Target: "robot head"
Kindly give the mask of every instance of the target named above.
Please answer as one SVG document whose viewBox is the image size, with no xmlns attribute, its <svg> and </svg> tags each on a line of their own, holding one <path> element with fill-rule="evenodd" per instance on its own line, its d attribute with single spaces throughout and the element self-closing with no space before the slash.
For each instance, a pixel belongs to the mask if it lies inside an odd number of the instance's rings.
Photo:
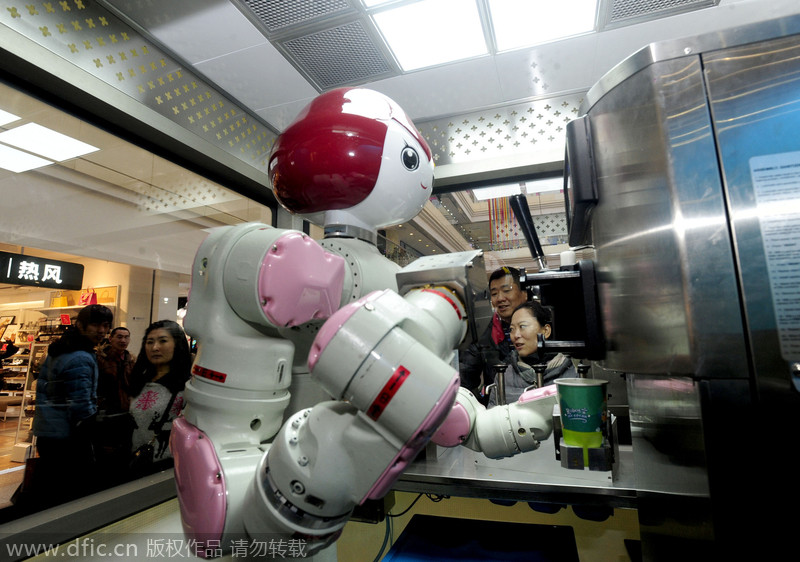
<svg viewBox="0 0 800 562">
<path fill-rule="evenodd" d="M 324 224 L 350 224 L 371 230 L 407 221 L 417 214 L 431 195 L 433 176 L 433 164 L 430 148 L 401 108 L 389 98 L 375 91 L 357 88 L 342 88 L 322 94 L 309 104 L 276 141 L 269 160 L 269 172 L 272 188 L 279 202 L 292 213 L 308 215 L 325 212 Z"/>
</svg>

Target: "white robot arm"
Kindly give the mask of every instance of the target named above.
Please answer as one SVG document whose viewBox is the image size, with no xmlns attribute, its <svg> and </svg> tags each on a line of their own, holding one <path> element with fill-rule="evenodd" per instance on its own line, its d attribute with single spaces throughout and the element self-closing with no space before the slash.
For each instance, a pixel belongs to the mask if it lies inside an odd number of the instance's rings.
<svg viewBox="0 0 800 562">
<path fill-rule="evenodd" d="M 198 340 L 198 353 L 184 393 L 187 404 L 182 417 L 174 422 L 170 440 L 184 531 L 198 545 L 216 545 L 243 534 L 243 502 L 256 468 L 265 452 L 265 443 L 279 431 L 290 397 L 291 373 L 295 348 L 293 342 L 279 335 L 281 329 L 331 315 L 341 304 L 345 260 L 327 252 L 302 232 L 277 229 L 257 223 L 214 229 L 197 251 L 193 266 L 190 302 L 184 324 L 186 331 Z"/>
<path fill-rule="evenodd" d="M 557 401 L 555 385 L 529 390 L 522 394 L 517 402 L 488 409 L 479 402 L 469 390 L 460 387 L 456 403 L 451 412 L 431 439 L 434 443 L 447 447 L 462 445 L 484 454 L 490 458 L 506 457 L 537 449 L 541 441 L 548 438 L 553 430 L 553 408 Z"/>
<path fill-rule="evenodd" d="M 222 356 L 227 365 L 215 363 L 216 353 L 199 353 L 186 393 L 188 405 L 183 419 L 175 421 L 171 443 L 175 458 L 176 478 L 185 533 L 198 544 L 228 544 L 237 538 L 302 538 L 308 554 L 335 541 L 355 506 L 367 499 L 382 497 L 451 410 L 460 380 L 449 360 L 466 331 L 465 310 L 456 294 L 446 287 L 428 287 L 412 290 L 404 298 L 389 290 L 375 292 L 340 309 L 326 321 L 315 340 L 308 362 L 314 376 L 334 399 L 290 416 L 268 448 L 260 443 L 274 425 L 286 393 L 273 358 L 250 373 L 239 370 L 250 363 Z M 192 291 L 209 290 L 215 283 L 225 298 L 207 299 L 221 316 L 199 326 L 190 322 L 188 327 L 198 339 L 218 337 L 217 322 L 227 330 L 236 325 L 234 315 L 255 331 L 275 329 L 275 317 L 264 312 L 269 300 L 259 279 L 281 248 L 269 243 L 261 254 L 248 242 L 287 235 L 268 228 L 234 227 L 222 237 L 211 236 L 196 257 L 200 286 L 193 284 Z M 328 286 L 338 287 L 338 275 L 311 290 L 292 289 L 301 294 L 318 293 L 304 315 L 295 317 L 295 323 L 319 313 L 319 302 L 332 300 Z M 324 252 L 306 252 L 306 259 L 324 260 L 335 270 L 336 261 Z M 220 246 L 229 258 L 218 263 L 225 272 L 214 272 L 214 256 Z M 265 354 L 274 343 L 266 334 L 261 334 Z M 283 281 L 288 285 L 303 285 L 297 277 Z M 229 303 L 227 316 L 219 302 Z M 236 239 L 231 243 L 222 243 L 225 237 Z M 307 243 L 302 237 L 294 244 Z"/>
<path fill-rule="evenodd" d="M 314 375 L 337 401 L 324 402 L 290 417 L 261 463 L 248 496 L 245 526 L 250 537 L 268 533 L 295 533 L 324 545 L 336 539 L 355 506 L 369 499 L 382 497 L 450 411 L 459 385 L 458 374 L 446 360 L 465 333 L 464 308 L 450 290 L 440 287 L 412 291 L 403 298 L 391 291 L 375 292 L 340 310 L 328 320 L 316 339 L 308 362 Z"/>
</svg>

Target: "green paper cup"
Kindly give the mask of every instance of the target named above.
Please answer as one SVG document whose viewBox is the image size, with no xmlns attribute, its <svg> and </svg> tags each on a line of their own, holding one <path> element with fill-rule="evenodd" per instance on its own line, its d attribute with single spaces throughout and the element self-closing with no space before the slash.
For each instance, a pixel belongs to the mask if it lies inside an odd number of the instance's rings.
<svg viewBox="0 0 800 562">
<path fill-rule="evenodd" d="M 607 417 L 607 381 L 595 379 L 570 378 L 556 380 L 557 389 L 564 443 L 573 446 L 581 446 L 584 450 L 584 465 L 588 465 L 588 449 L 603 446 L 603 432 Z"/>
</svg>

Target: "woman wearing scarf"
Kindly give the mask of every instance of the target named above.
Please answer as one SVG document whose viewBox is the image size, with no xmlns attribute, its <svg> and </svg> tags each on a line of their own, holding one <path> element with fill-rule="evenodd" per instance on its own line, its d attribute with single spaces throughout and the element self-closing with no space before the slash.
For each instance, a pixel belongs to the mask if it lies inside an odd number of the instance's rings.
<svg viewBox="0 0 800 562">
<path fill-rule="evenodd" d="M 510 338 L 514 347 L 507 359 L 508 366 L 504 374 L 504 383 L 506 403 L 515 402 L 525 389 L 537 383 L 537 375 L 533 366 L 540 363 L 538 355 L 538 337 L 541 333 L 546 340 L 552 333 L 552 314 L 537 301 L 530 301 L 521 305 L 512 313 L 510 325 Z M 545 354 L 544 360 L 546 367 L 543 378 L 543 386 L 553 384 L 558 378 L 577 378 L 578 374 L 570 358 L 560 353 Z M 490 393 L 488 406 L 491 407 L 497 404 L 496 389 L 492 388 Z"/>
</svg>

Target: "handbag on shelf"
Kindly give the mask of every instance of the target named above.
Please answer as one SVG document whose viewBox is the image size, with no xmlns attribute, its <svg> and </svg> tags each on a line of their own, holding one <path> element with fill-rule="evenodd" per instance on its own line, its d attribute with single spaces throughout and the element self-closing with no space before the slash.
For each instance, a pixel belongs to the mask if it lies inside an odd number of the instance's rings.
<svg viewBox="0 0 800 562">
<path fill-rule="evenodd" d="M 86 306 L 94 304 L 97 304 L 98 301 L 96 292 L 93 288 L 89 287 L 82 292 L 80 298 L 80 306 Z"/>
<path fill-rule="evenodd" d="M 98 295 L 98 303 L 113 303 L 115 299 L 111 294 L 111 291 L 108 289 L 103 289 Z"/>
<path fill-rule="evenodd" d="M 68 297 L 64 295 L 61 291 L 57 291 L 52 298 L 51 307 L 65 307 L 69 306 L 68 301 Z"/>
</svg>

